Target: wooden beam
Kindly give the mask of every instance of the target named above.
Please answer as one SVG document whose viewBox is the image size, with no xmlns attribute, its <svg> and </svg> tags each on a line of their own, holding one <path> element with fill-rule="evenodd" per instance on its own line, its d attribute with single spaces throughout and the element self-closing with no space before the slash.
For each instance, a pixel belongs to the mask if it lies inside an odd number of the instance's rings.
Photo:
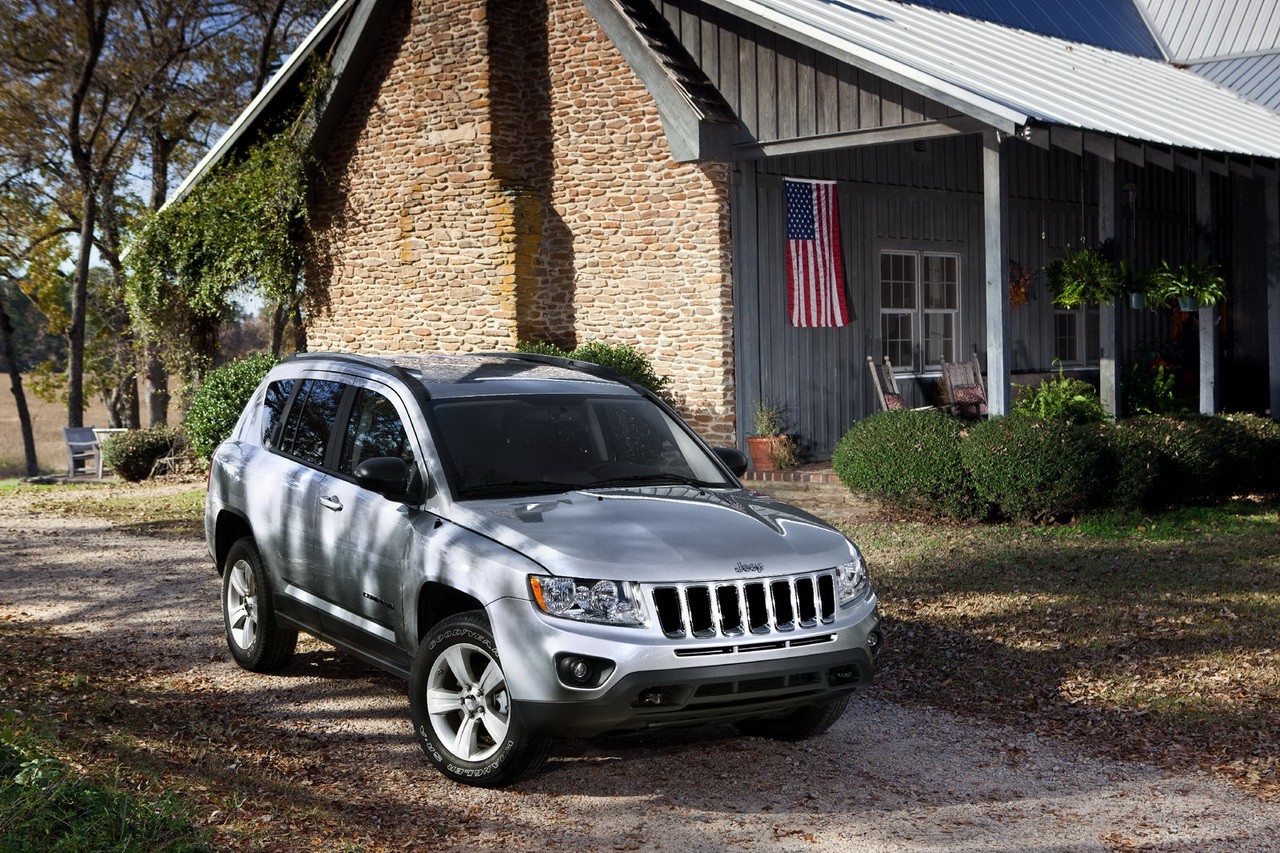
<svg viewBox="0 0 1280 853">
<path fill-rule="evenodd" d="M 921 140 L 984 132 L 990 126 L 970 117 L 958 116 L 941 119 L 894 126 L 818 135 L 774 142 L 755 142 L 738 144 L 734 148 L 735 158 L 771 157 Z"/>
<path fill-rule="evenodd" d="M 1153 145 L 1144 143 L 1143 147 L 1146 160 L 1150 163 L 1168 171 L 1174 171 L 1175 167 L 1172 152 L 1168 149 Z"/>
<path fill-rule="evenodd" d="M 1229 171 L 1227 155 L 1219 155 L 1208 152 L 1203 152 L 1200 159 L 1203 165 L 1212 173 L 1222 176 L 1226 176 Z"/>
<path fill-rule="evenodd" d="M 1246 178 L 1252 178 L 1256 176 L 1257 172 L 1254 167 L 1254 162 L 1252 157 L 1247 157 L 1239 155 L 1234 155 L 1227 158 L 1231 174 Z"/>
<path fill-rule="evenodd" d="M 1121 411 L 1120 366 L 1120 326 L 1118 322 L 1117 299 L 1112 299 L 1110 303 L 1102 304 L 1099 310 L 1099 392 L 1104 409 L 1110 414 L 1118 417 Z M 1099 157 L 1098 180 L 1099 201 L 1098 222 L 1098 237 L 1100 246 L 1115 238 L 1117 231 L 1117 207 L 1116 166 L 1114 159 Z"/>
<path fill-rule="evenodd" d="M 1265 232 L 1265 270 L 1269 366 L 1270 415 L 1272 419 L 1280 420 L 1280 179 L 1273 170 L 1264 178 Z"/>
<path fill-rule="evenodd" d="M 1075 128 L 1070 128 L 1054 124 L 1050 129 L 1050 142 L 1055 146 L 1071 152 L 1079 156 L 1083 156 L 1083 132 Z"/>
<path fill-rule="evenodd" d="M 1216 306 L 1201 306 L 1198 313 L 1200 412 L 1206 415 L 1215 415 L 1219 407 L 1220 390 L 1219 385 L 1220 362 L 1218 348 L 1218 311 Z M 1212 230 L 1214 226 L 1212 204 L 1212 184 L 1208 169 L 1201 169 L 1196 178 L 1195 211 L 1201 257 L 1208 257 Z"/>
<path fill-rule="evenodd" d="M 1010 409 L 1010 371 L 1011 367 L 1010 310 L 1007 289 L 1008 263 L 1008 160 L 997 132 L 993 130 L 983 136 L 983 201 L 985 280 L 988 393 L 988 408 L 992 416 L 1009 414 Z"/>
<path fill-rule="evenodd" d="M 1119 139 L 1115 139 L 1116 151 L 1118 157 L 1134 165 L 1141 167 L 1146 165 L 1145 151 L 1143 146 Z"/>
<path fill-rule="evenodd" d="M 1194 172 L 1200 172 L 1202 167 L 1202 162 L 1199 156 L 1198 152 L 1194 153 L 1182 150 L 1174 150 L 1173 155 L 1175 167 Z"/>
<path fill-rule="evenodd" d="M 1085 151 L 1096 156 L 1101 160 L 1108 161 L 1114 163 L 1116 156 L 1116 143 L 1114 137 L 1105 136 L 1093 133 L 1086 133 L 1083 139 L 1083 147 Z"/>
</svg>

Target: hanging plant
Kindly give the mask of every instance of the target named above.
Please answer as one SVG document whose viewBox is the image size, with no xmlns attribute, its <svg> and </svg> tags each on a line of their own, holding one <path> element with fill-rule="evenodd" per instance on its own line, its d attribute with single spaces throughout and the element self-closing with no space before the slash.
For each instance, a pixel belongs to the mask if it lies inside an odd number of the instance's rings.
<svg viewBox="0 0 1280 853">
<path fill-rule="evenodd" d="M 1121 276 L 1115 264 L 1100 251 L 1089 247 L 1075 248 L 1068 246 L 1062 255 L 1044 268 L 1055 305 L 1060 308 L 1074 308 L 1084 306 L 1110 304 L 1122 288 Z"/>
<path fill-rule="evenodd" d="M 1016 261 L 1010 260 L 1008 272 L 1009 286 L 1009 298 L 1011 307 L 1017 307 L 1029 304 L 1029 293 L 1032 282 L 1030 274 Z"/>
<path fill-rule="evenodd" d="M 1164 261 L 1152 272 L 1149 299 L 1164 307 L 1172 307 L 1176 300 L 1183 311 L 1191 311 L 1203 306 L 1210 306 L 1226 299 L 1226 284 L 1218 265 L 1202 260 L 1175 267 Z"/>
</svg>

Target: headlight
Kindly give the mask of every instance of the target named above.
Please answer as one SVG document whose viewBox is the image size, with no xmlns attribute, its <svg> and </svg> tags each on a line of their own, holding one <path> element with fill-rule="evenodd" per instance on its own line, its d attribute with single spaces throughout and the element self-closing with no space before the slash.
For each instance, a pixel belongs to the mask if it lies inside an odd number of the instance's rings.
<svg viewBox="0 0 1280 853">
<path fill-rule="evenodd" d="M 640 626 L 645 624 L 645 612 L 641 601 L 639 584 L 633 582 L 536 576 L 530 576 L 530 585 L 534 601 L 541 610 L 549 615 L 581 621 L 614 625 Z"/>
<path fill-rule="evenodd" d="M 837 586 L 840 604 L 846 605 L 862 597 L 869 591 L 870 585 L 868 576 L 862 555 L 855 545 L 852 559 L 837 568 Z"/>
</svg>

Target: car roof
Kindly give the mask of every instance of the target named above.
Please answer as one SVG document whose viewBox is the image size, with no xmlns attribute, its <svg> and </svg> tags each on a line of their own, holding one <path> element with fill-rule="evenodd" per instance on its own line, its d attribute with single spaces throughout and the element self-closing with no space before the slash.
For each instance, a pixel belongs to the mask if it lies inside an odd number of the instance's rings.
<svg viewBox="0 0 1280 853">
<path fill-rule="evenodd" d="M 344 369 L 362 375 L 389 374 L 418 387 L 430 399 L 533 393 L 582 393 L 634 395 L 640 391 L 634 385 L 608 368 L 565 358 L 519 353 L 490 353 L 455 355 L 437 354 L 395 354 L 361 355 L 341 353 L 306 353 L 293 356 L 286 362 L 299 362 Z"/>
</svg>

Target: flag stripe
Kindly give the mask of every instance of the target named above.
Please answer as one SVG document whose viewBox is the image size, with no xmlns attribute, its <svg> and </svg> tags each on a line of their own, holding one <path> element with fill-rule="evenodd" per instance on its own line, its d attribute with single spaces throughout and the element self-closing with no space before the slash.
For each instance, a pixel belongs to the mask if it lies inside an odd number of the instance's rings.
<svg viewBox="0 0 1280 853">
<path fill-rule="evenodd" d="M 790 322 L 796 327 L 831 327 L 847 325 L 849 317 L 844 289 L 839 234 L 839 221 L 835 182 L 802 180 L 786 178 L 784 184 L 787 206 L 787 269 Z"/>
</svg>

